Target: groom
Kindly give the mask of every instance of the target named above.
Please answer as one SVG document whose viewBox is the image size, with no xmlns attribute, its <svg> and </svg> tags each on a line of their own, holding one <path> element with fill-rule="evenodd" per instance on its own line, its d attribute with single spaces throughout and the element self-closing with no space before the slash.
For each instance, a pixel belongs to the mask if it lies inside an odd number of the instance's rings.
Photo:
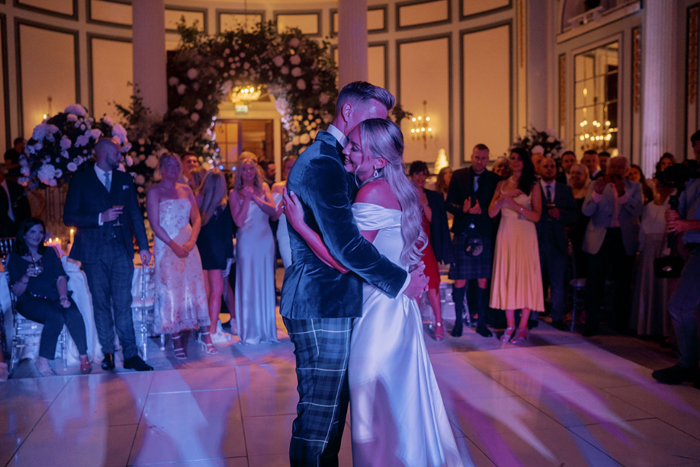
<svg viewBox="0 0 700 467">
<path fill-rule="evenodd" d="M 351 130 L 362 121 L 371 118 L 385 118 L 394 104 L 394 97 L 384 89 L 365 82 L 353 82 L 343 88 L 338 97 L 335 117 L 327 131 L 319 131 L 315 140 L 298 158 L 288 177 L 287 190 L 297 195 L 304 209 L 305 222 L 320 235 L 332 255 L 351 272 L 343 274 L 324 264 L 312 251 L 297 232 L 290 225 L 289 232 L 293 261 L 285 273 L 281 301 L 281 314 L 295 348 L 299 398 L 290 447 L 290 462 L 292 466 L 336 466 L 349 400 L 347 369 L 353 320 L 362 316 L 362 296 L 363 280 L 394 298 L 403 293 L 412 298 L 419 297 L 428 283 L 420 267 L 409 274 L 380 254 L 360 233 L 354 221 L 351 207 L 358 188 L 354 177 L 344 169 L 342 151 Z"/>
</svg>

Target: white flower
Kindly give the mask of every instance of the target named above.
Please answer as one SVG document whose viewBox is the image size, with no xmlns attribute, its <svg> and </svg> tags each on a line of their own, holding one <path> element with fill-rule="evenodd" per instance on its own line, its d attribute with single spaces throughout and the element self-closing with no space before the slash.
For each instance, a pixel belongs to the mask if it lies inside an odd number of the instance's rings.
<svg viewBox="0 0 700 467">
<path fill-rule="evenodd" d="M 291 65 L 299 65 L 301 61 L 301 58 L 297 55 L 292 55 L 289 60 Z"/>
<path fill-rule="evenodd" d="M 541 145 L 537 145 L 533 147 L 531 151 L 532 154 L 544 154 L 544 149 Z"/>
<path fill-rule="evenodd" d="M 55 177 L 57 176 L 57 172 L 55 168 L 52 164 L 45 164 L 38 170 L 38 177 L 40 181 L 46 184 L 50 184 L 51 180 L 55 182 Z"/>
<path fill-rule="evenodd" d="M 67 121 L 77 122 L 78 120 L 78 116 L 74 114 L 68 114 L 66 118 L 67 118 Z"/>
<path fill-rule="evenodd" d="M 187 109 L 186 109 L 182 106 L 179 107 L 173 110 L 173 113 L 178 114 L 184 115 L 187 114 Z"/>
<path fill-rule="evenodd" d="M 245 52 L 242 52 L 239 54 L 241 58 L 245 58 L 246 55 Z"/>
<path fill-rule="evenodd" d="M 81 105 L 79 104 L 72 104 L 65 108 L 64 113 L 74 114 L 81 117 L 85 117 L 87 113 L 86 109 Z"/>
<path fill-rule="evenodd" d="M 315 130 L 313 130 L 309 132 L 309 134 L 311 138 L 315 138 L 317 134 L 317 131 Z"/>
<path fill-rule="evenodd" d="M 109 117 L 104 117 L 103 122 L 104 120 L 104 123 L 110 126 L 112 126 L 114 123 L 113 119 Z"/>
<path fill-rule="evenodd" d="M 273 59 L 273 63 L 278 67 L 281 67 L 284 63 L 284 58 L 281 56 L 277 56 Z"/>
<path fill-rule="evenodd" d="M 187 77 L 191 80 L 195 80 L 198 76 L 198 70 L 194 68 L 190 68 L 187 72 Z"/>
<path fill-rule="evenodd" d="M 181 84 L 177 86 L 177 93 L 180 95 L 184 95 L 186 89 L 186 85 L 185 84 Z"/>
<path fill-rule="evenodd" d="M 67 159 L 69 158 L 69 154 L 68 151 L 64 150 L 65 151 L 61 151 L 61 153 L 60 153 L 62 157 Z"/>
<path fill-rule="evenodd" d="M 44 139 L 47 133 L 48 128 L 48 124 L 42 123 L 36 126 L 33 131 L 32 138 L 36 141 L 40 141 Z"/>
<path fill-rule="evenodd" d="M 127 133 L 123 126 L 119 124 L 115 124 L 112 128 L 112 135 L 113 137 L 117 137 L 119 140 L 119 145 L 123 144 L 127 142 Z"/>
<path fill-rule="evenodd" d="M 145 184 L 145 176 L 140 174 L 137 174 L 134 179 L 134 183 L 137 185 L 141 185 Z"/>
<path fill-rule="evenodd" d="M 297 67 L 294 67 L 291 71 L 292 76 L 297 77 L 301 76 L 302 75 L 302 71 L 301 68 Z"/>
<path fill-rule="evenodd" d="M 197 99 L 197 100 L 194 107 L 197 110 L 201 110 L 203 107 L 203 101 L 201 99 Z"/>
<path fill-rule="evenodd" d="M 26 166 L 24 166 L 20 169 L 20 173 L 25 176 L 28 176 L 30 173 L 30 168 Z"/>
<path fill-rule="evenodd" d="M 304 133 L 306 134 L 301 135 L 299 139 L 300 143 L 304 145 L 308 144 L 310 141 L 310 137 L 308 133 Z"/>
<path fill-rule="evenodd" d="M 90 137 L 96 140 L 97 140 L 102 136 L 102 132 L 98 129 L 94 129 L 90 130 Z"/>
<path fill-rule="evenodd" d="M 299 79 L 296 84 L 297 88 L 300 90 L 305 90 L 307 86 L 305 81 L 303 79 Z"/>
<path fill-rule="evenodd" d="M 282 68 L 281 66 L 280 72 L 285 75 L 289 73 L 289 68 L 287 66 L 283 66 Z"/>
<path fill-rule="evenodd" d="M 140 186 L 137 188 L 137 192 L 142 193 L 145 191 L 144 188 L 145 187 Z"/>
<path fill-rule="evenodd" d="M 200 87 L 199 83 L 196 82 L 192 84 L 192 86 L 193 90 L 198 91 Z"/>
<path fill-rule="evenodd" d="M 299 145 L 300 143 L 300 137 L 298 136 L 294 136 L 292 140 L 292 143 L 295 145 Z"/>
<path fill-rule="evenodd" d="M 190 116 L 190 119 L 195 122 L 198 122 L 200 118 L 200 116 L 197 112 L 193 112 Z"/>
<path fill-rule="evenodd" d="M 329 101 L 329 96 L 327 93 L 323 92 L 319 94 L 319 101 L 321 104 L 322 105 L 326 105 Z"/>
<path fill-rule="evenodd" d="M 285 146 L 285 151 L 289 152 L 290 151 L 293 149 L 293 144 L 290 140 Z"/>
<path fill-rule="evenodd" d="M 250 64 L 249 62 L 245 62 L 243 66 L 244 70 L 248 70 L 250 68 Z"/>
<path fill-rule="evenodd" d="M 48 124 L 50 125 L 47 125 L 47 131 L 52 134 L 56 133 L 59 131 L 58 127 L 52 124 Z"/>
<path fill-rule="evenodd" d="M 555 142 L 555 138 L 553 136 L 549 136 L 547 139 L 548 144 L 549 143 L 553 143 Z"/>
<path fill-rule="evenodd" d="M 69 162 L 66 166 L 67 170 L 70 172 L 74 172 L 76 171 L 78 167 L 77 166 L 74 162 Z"/>
<path fill-rule="evenodd" d="M 177 77 L 173 76 L 168 79 L 168 84 L 171 86 L 175 86 L 179 84 L 179 80 Z"/>
<path fill-rule="evenodd" d="M 146 141 L 145 140 L 144 138 L 139 138 L 138 140 L 138 144 L 140 145 L 144 145 Z"/>
<path fill-rule="evenodd" d="M 63 173 L 61 169 L 56 169 L 55 172 L 55 177 L 58 178 L 62 177 Z"/>
<path fill-rule="evenodd" d="M 86 135 L 81 135 L 79 136 L 78 136 L 75 143 L 75 147 L 81 147 L 86 146 L 89 142 L 90 137 Z"/>
<path fill-rule="evenodd" d="M 155 155 L 152 154 L 146 159 L 145 163 L 149 168 L 154 169 L 155 169 L 158 164 L 158 159 Z"/>
<path fill-rule="evenodd" d="M 289 45 L 294 48 L 295 48 L 299 46 L 300 42 L 298 38 L 293 38 L 289 41 Z"/>
</svg>

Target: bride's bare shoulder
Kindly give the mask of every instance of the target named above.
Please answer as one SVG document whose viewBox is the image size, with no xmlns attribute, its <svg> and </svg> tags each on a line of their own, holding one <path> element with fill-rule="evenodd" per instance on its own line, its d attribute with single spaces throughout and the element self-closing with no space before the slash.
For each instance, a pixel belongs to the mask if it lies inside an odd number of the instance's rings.
<svg viewBox="0 0 700 467">
<path fill-rule="evenodd" d="M 389 183 L 385 180 L 376 180 L 365 184 L 360 189 L 356 197 L 355 202 L 373 204 L 387 208 L 401 210 L 400 205 L 396 196 L 392 191 Z"/>
</svg>

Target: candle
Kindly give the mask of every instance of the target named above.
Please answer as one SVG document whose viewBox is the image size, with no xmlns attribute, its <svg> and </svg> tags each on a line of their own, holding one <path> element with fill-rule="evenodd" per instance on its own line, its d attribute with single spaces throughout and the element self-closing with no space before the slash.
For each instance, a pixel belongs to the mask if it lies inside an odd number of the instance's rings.
<svg viewBox="0 0 700 467">
<path fill-rule="evenodd" d="M 75 231 L 72 227 L 70 230 L 70 242 L 69 240 L 70 245 L 72 245 L 74 240 L 74 235 Z"/>
</svg>

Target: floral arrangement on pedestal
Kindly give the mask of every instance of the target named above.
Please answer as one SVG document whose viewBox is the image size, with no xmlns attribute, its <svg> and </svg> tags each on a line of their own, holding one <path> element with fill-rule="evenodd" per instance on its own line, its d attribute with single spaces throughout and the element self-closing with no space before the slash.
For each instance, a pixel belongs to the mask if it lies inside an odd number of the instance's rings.
<svg viewBox="0 0 700 467">
<path fill-rule="evenodd" d="M 30 189 L 59 186 L 68 181 L 70 174 L 78 170 L 84 163 L 93 158 L 95 143 L 102 137 L 112 138 L 119 146 L 125 156 L 126 165 L 131 165 L 128 153 L 131 148 L 125 128 L 108 117 L 97 120 L 88 116 L 87 110 L 78 103 L 69 106 L 62 112 L 48 118 L 34 128 L 32 135 L 19 161 L 21 168 L 19 182 Z"/>
<path fill-rule="evenodd" d="M 560 140 L 556 138 L 556 134 L 553 130 L 539 131 L 532 125 L 526 132 L 525 136 L 518 136 L 512 146 L 522 147 L 529 150 L 532 153 L 542 152 L 546 157 L 559 158 L 563 150 L 563 146 Z"/>
</svg>

